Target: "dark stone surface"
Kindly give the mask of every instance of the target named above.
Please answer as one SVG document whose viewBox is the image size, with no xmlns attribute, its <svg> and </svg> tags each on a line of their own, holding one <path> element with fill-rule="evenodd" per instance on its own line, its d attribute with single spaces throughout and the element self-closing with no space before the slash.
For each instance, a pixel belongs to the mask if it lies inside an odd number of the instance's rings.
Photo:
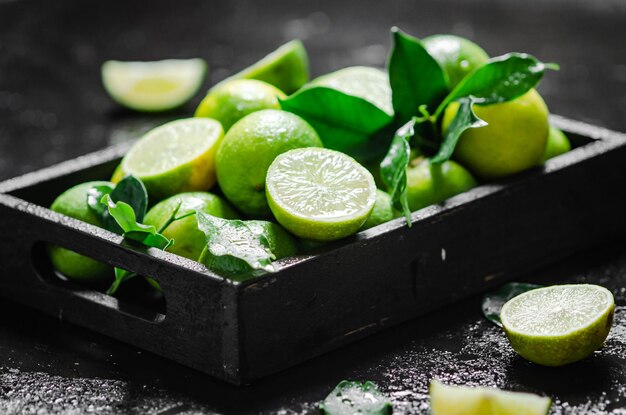
<svg viewBox="0 0 626 415">
<path fill-rule="evenodd" d="M 212 67 L 206 86 L 241 68 L 292 37 L 302 37 L 310 51 L 314 75 L 350 64 L 384 64 L 389 42 L 388 29 L 393 23 L 418 36 L 451 32 L 475 39 L 492 55 L 521 50 L 561 64 L 562 71 L 548 74 L 540 89 L 553 112 L 619 130 L 626 131 L 626 5 L 621 0 L 571 1 L 497 1 L 493 0 L 318 2 L 280 0 L 267 3 L 245 1 L 223 2 L 109 1 L 105 2 L 0 0 L 0 180 L 100 148 L 110 143 L 131 139 L 154 124 L 191 113 L 200 96 L 179 112 L 156 116 L 143 116 L 121 110 L 108 99 L 99 82 L 99 65 L 106 59 L 139 60 L 172 57 L 204 57 Z M 397 412 L 427 413 L 427 382 L 434 377 L 454 383 L 490 385 L 551 395 L 555 398 L 554 414 L 626 414 L 626 246 L 611 244 L 530 277 L 528 281 L 585 281 L 603 284 L 614 291 L 618 304 L 615 326 L 605 348 L 586 361 L 561 369 L 543 369 L 517 358 L 498 329 L 480 317 L 480 298 L 473 298 L 316 359 L 245 388 L 234 388 L 171 362 L 8 302 L 0 305 L 0 413 L 144 413 L 148 414 L 212 413 L 303 413 L 315 411 L 316 404 L 342 379 L 374 380 L 393 397 Z"/>
</svg>

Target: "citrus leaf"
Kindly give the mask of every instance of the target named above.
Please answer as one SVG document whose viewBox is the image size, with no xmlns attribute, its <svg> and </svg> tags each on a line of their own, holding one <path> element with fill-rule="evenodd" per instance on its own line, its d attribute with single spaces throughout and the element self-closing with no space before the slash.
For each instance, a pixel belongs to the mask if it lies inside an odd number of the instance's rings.
<svg viewBox="0 0 626 415">
<path fill-rule="evenodd" d="M 393 118 L 393 111 L 391 103 L 391 92 L 386 74 L 377 68 L 348 68 L 320 77 L 306 85 L 296 93 L 280 101 L 282 109 L 293 113 L 305 119 L 318 133 L 325 147 L 349 153 L 354 149 L 366 143 L 376 132 L 392 122 Z"/>
<path fill-rule="evenodd" d="M 98 185 L 100 186 L 95 186 L 89 189 L 87 193 L 87 204 L 88 208 L 94 212 L 97 216 L 101 218 L 106 210 L 106 206 L 100 202 L 105 194 L 110 194 L 113 190 L 115 186 L 107 185 Z"/>
<path fill-rule="evenodd" d="M 522 53 L 510 53 L 499 57 L 492 58 L 484 65 L 478 68 L 463 79 L 448 95 L 441 103 L 435 112 L 434 116 L 437 120 L 449 103 L 462 98 L 471 96 L 477 104 L 485 105 L 509 101 L 521 96 L 537 85 L 543 76 L 546 69 L 557 70 L 559 65 L 543 63 L 531 55 Z"/>
<path fill-rule="evenodd" d="M 142 181 L 138 178 L 132 175 L 129 175 L 119 182 L 111 193 L 112 200 L 116 202 L 124 202 L 131 206 L 136 216 L 138 222 L 142 222 L 147 210 L 148 202 L 148 193 Z"/>
<path fill-rule="evenodd" d="M 406 172 L 410 159 L 410 145 L 409 141 L 415 133 L 416 118 L 413 118 L 399 129 L 394 136 L 387 154 L 382 161 L 380 165 L 380 171 L 382 180 L 387 187 L 389 193 L 394 204 L 399 202 L 408 226 L 411 226 L 410 209 L 409 210 L 406 189 L 406 185 L 407 181 Z"/>
<path fill-rule="evenodd" d="M 138 274 L 119 268 L 114 268 L 115 275 L 115 279 L 111 286 L 107 289 L 106 294 L 110 295 L 114 295 L 117 291 L 121 285 L 123 283 L 132 278 Z"/>
<path fill-rule="evenodd" d="M 354 381 L 344 381 L 338 384 L 332 392 L 328 395 L 320 406 L 321 414 L 330 415 L 350 415 L 354 414 L 373 415 L 387 415 L 392 413 L 392 405 L 390 399 L 381 393 L 377 385 L 371 381 L 367 381 L 363 383 Z"/>
<path fill-rule="evenodd" d="M 444 136 L 438 152 L 431 160 L 432 164 L 442 163 L 450 159 L 461 135 L 466 130 L 472 128 L 479 128 L 487 125 L 487 123 L 476 116 L 472 108 L 474 102 L 473 98 L 462 98 L 458 109 Z"/>
<path fill-rule="evenodd" d="M 243 221 L 223 219 L 197 211 L 196 216 L 199 230 L 205 234 L 208 249 L 212 255 L 224 262 L 224 266 L 219 268 L 229 269 L 233 268 L 229 263 L 234 258 L 244 261 L 253 269 L 260 269 L 270 272 L 276 272 L 271 262 L 276 259 L 276 255 L 271 251 L 269 242 L 264 232 L 256 232 Z"/>
<path fill-rule="evenodd" d="M 500 313 L 504 304 L 511 299 L 523 293 L 537 288 L 541 288 L 543 286 L 533 284 L 513 282 L 511 283 L 507 283 L 496 290 L 485 294 L 482 301 L 482 310 L 484 317 L 499 327 L 503 327 L 500 320 Z"/>
<path fill-rule="evenodd" d="M 395 27 L 392 28 L 393 48 L 388 63 L 389 78 L 392 91 L 392 101 L 394 110 L 399 123 L 404 123 L 420 113 L 419 107 L 425 105 L 432 110 L 439 104 L 449 90 L 447 84 L 446 75 L 437 62 L 427 51 L 418 39 L 409 35 Z"/>
</svg>

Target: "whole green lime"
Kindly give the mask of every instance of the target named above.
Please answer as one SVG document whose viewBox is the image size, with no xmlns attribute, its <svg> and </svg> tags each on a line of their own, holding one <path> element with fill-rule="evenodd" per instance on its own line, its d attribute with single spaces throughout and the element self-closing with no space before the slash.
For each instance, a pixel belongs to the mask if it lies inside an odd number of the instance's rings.
<svg viewBox="0 0 626 415">
<path fill-rule="evenodd" d="M 462 193 L 476 186 L 476 181 L 469 171 L 459 164 L 453 161 L 447 161 L 440 164 L 432 164 L 426 159 L 422 158 L 418 158 L 413 160 L 407 170 L 407 196 L 410 210 L 414 211 L 443 201 L 458 194 Z"/>
<path fill-rule="evenodd" d="M 447 75 L 451 89 L 455 87 L 465 76 L 488 61 L 489 57 L 485 51 L 479 46 L 473 42 L 462 37 L 446 34 L 448 35 L 434 35 L 422 39 L 422 43 L 428 52 L 439 64 Z"/>
<path fill-rule="evenodd" d="M 368 218 L 359 230 L 365 230 L 389 221 L 396 217 L 396 213 L 392 203 L 391 196 L 387 193 L 377 188 L 376 194 L 376 198 L 374 206 Z"/>
<path fill-rule="evenodd" d="M 265 82 L 247 79 L 241 79 L 239 80 L 233 80 L 218 84 L 215 88 L 212 88 L 200 104 L 196 111 L 195 116 L 211 118 L 219 120 L 226 132 L 235 122 L 247 115 L 253 112 L 265 109 L 280 109 L 279 97 L 281 100 L 287 96 L 277 88 Z"/>
<path fill-rule="evenodd" d="M 276 260 L 297 254 L 297 243 L 294 237 L 277 224 L 272 222 L 259 220 L 253 220 L 245 222 L 248 227 L 257 228 L 255 233 L 266 235 L 270 251 L 276 256 Z M 245 273 L 251 270 L 251 267 L 244 261 L 238 258 L 230 257 L 226 260 L 211 253 L 206 246 L 200 256 L 198 262 L 203 263 L 208 269 L 233 277 L 237 274 Z"/>
<path fill-rule="evenodd" d="M 49 245 L 48 250 L 51 261 L 56 270 L 68 278 L 79 282 L 90 283 L 102 283 L 114 277 L 112 267 L 83 255 L 55 245 Z M 51 210 L 96 226 L 102 226 L 99 216 L 88 207 L 87 202 L 88 190 L 95 186 L 113 185 L 112 183 L 103 181 L 94 181 L 80 184 L 67 190 L 57 197 L 50 207 Z"/>
<path fill-rule="evenodd" d="M 559 155 L 563 154 L 571 150 L 571 144 L 569 140 L 565 134 L 560 130 L 554 127 L 550 126 L 545 152 L 542 158 L 542 162 L 555 157 Z"/>
<path fill-rule="evenodd" d="M 545 151 L 549 127 L 548 118 L 549 114 L 547 106 L 536 90 L 532 89 L 525 94 L 511 101 L 488 105 L 474 105 L 473 109 L 477 116 L 489 124 L 485 126 L 466 130 L 461 136 L 454 152 L 453 157 L 478 177 L 486 179 L 496 179 L 520 172 L 538 164 L 543 156 Z M 456 114 L 459 104 L 455 102 L 447 107 L 444 114 L 442 127 L 445 132 Z"/>
<path fill-rule="evenodd" d="M 239 121 L 229 130 L 217 152 L 216 159 L 217 180 L 226 198 L 241 211 L 249 215 L 258 216 L 265 216 L 271 214 L 265 194 L 265 181 L 268 168 L 277 156 L 291 149 L 306 147 L 322 147 L 322 143 L 317 133 L 306 121 L 294 114 L 279 110 L 261 110 L 246 116 Z"/>
<path fill-rule="evenodd" d="M 150 209 L 143 220 L 145 224 L 154 226 L 160 231 L 174 213 L 177 218 L 192 212 L 199 211 L 210 215 L 227 219 L 235 219 L 239 216 L 226 201 L 217 195 L 206 192 L 190 192 L 176 195 L 162 201 Z M 197 261 L 206 244 L 205 236 L 198 228 L 195 214 L 170 223 L 160 232 L 167 238 L 174 239 L 175 243 L 167 251 Z"/>
</svg>

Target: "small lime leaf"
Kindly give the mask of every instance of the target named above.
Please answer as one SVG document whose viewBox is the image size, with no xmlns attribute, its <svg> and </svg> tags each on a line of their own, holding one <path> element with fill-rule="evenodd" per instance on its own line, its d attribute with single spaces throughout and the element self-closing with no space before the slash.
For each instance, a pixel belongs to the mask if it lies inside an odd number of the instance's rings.
<svg viewBox="0 0 626 415">
<path fill-rule="evenodd" d="M 389 399 L 384 395 L 380 391 L 375 383 L 368 381 L 364 383 L 344 380 L 338 384 L 335 388 L 326 398 L 320 406 L 321 412 L 326 415 L 351 415 L 355 414 L 366 415 L 387 415 L 392 413 L 392 405 Z"/>
<path fill-rule="evenodd" d="M 501 328 L 502 324 L 500 320 L 500 313 L 503 306 L 506 302 L 520 294 L 543 286 L 540 285 L 525 283 L 511 282 L 513 283 L 507 283 L 496 290 L 485 294 L 482 301 L 482 311 L 485 318 Z"/>
<path fill-rule="evenodd" d="M 198 224 L 198 229 L 206 235 L 207 248 L 211 254 L 225 262 L 224 266 L 219 268 L 229 269 L 233 268 L 228 263 L 234 258 L 242 260 L 248 264 L 252 269 L 260 269 L 270 272 L 276 272 L 271 262 L 277 258 L 271 250 L 269 242 L 263 231 L 257 232 L 260 227 L 250 227 L 244 221 L 223 219 L 197 211 L 196 216 Z"/>
</svg>

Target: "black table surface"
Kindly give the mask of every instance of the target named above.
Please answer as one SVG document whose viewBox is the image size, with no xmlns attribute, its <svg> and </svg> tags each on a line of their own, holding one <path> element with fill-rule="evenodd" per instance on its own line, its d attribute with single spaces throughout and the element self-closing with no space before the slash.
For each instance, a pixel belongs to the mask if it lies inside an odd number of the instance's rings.
<svg viewBox="0 0 626 415">
<path fill-rule="evenodd" d="M 309 50 L 313 75 L 350 65 L 384 65 L 389 47 L 389 29 L 393 24 L 417 36 L 450 32 L 476 40 L 493 56 L 512 51 L 530 52 L 543 60 L 560 63 L 562 70 L 548 74 L 539 88 L 552 112 L 626 132 L 626 4 L 621 0 L 537 0 L 361 1 L 357 2 L 284 0 L 270 2 L 150 1 L 62 1 L 0 0 L 0 180 L 136 137 L 154 125 L 191 114 L 201 95 L 176 113 L 144 115 L 122 110 L 109 99 L 100 83 L 99 65 L 106 59 L 133 60 L 203 57 L 211 67 L 206 87 L 250 63 L 289 39 L 302 38 Z M 523 279 L 537 283 L 584 282 L 602 284 L 614 292 L 617 304 L 615 324 L 605 347 L 584 361 L 562 368 L 544 368 L 524 361 L 513 352 L 501 331 L 480 316 L 480 295 L 371 337 L 245 387 L 236 388 L 162 358 L 39 313 L 4 299 L 0 303 L 0 414 L 97 413 L 181 414 L 214 413 L 307 413 L 317 411 L 317 403 L 342 379 L 373 380 L 393 399 L 396 413 L 428 413 L 428 383 L 433 377 L 449 383 L 492 386 L 553 396 L 555 414 L 626 414 L 626 243 L 608 243 Z"/>
</svg>

